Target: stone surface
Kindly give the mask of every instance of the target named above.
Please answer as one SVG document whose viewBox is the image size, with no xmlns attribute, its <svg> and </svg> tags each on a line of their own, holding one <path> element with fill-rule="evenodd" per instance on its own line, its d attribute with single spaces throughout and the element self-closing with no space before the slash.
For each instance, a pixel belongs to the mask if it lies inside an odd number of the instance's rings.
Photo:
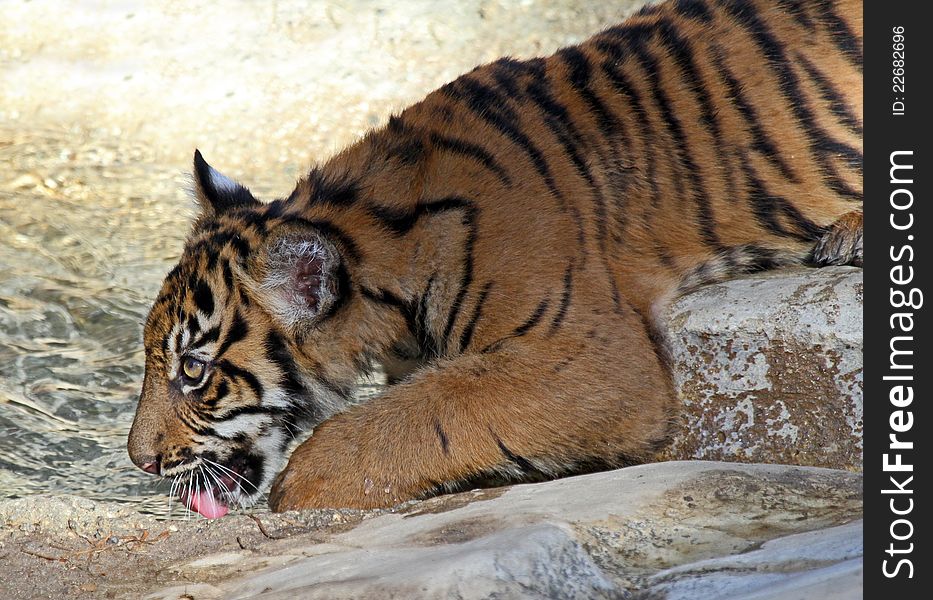
<svg viewBox="0 0 933 600">
<path fill-rule="evenodd" d="M 659 598 L 700 600 L 726 597 L 776 599 L 823 590 L 859 595 L 861 587 L 861 477 L 854 473 L 814 468 L 698 462 L 669 462 L 510 488 L 477 491 L 411 504 L 406 509 L 365 520 L 351 529 L 310 542 L 300 537 L 275 541 L 263 550 L 284 562 L 240 577 L 226 577 L 257 559 L 251 554 L 224 553 L 179 565 L 196 582 L 200 573 L 210 572 L 213 582 L 197 593 L 175 586 L 150 594 L 149 599 L 179 599 L 184 592 L 196 598 L 330 599 L 405 598 Z"/>
<path fill-rule="evenodd" d="M 669 322 L 676 380 L 684 404 L 676 440 L 664 455 L 669 458 L 692 458 L 751 462 L 774 462 L 862 470 L 862 269 L 850 267 L 783 270 L 706 287 L 677 301 L 671 309 Z"/>
</svg>

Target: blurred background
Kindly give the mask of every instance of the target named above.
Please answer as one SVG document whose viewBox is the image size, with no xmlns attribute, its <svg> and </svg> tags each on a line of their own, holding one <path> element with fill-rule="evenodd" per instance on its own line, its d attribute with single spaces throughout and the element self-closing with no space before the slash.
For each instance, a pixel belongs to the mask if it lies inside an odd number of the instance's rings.
<svg viewBox="0 0 933 600">
<path fill-rule="evenodd" d="M 620 21 L 642 1 L 595 2 L 587 0 L 315 1 L 0 0 L 0 500 L 40 493 L 69 493 L 105 500 L 134 502 L 146 513 L 165 514 L 168 488 L 132 467 L 124 448 L 143 374 L 142 325 L 161 280 L 179 255 L 194 207 L 188 194 L 190 161 L 196 146 L 211 164 L 267 200 L 286 196 L 303 173 L 410 103 L 476 65 L 506 55 L 525 57 L 548 54 Z M 375 393 L 371 383 L 361 393 Z"/>
</svg>

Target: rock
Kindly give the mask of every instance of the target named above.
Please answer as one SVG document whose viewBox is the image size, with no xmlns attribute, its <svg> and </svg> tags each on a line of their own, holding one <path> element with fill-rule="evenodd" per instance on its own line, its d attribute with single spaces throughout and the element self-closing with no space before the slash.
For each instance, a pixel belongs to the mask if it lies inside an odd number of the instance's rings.
<svg viewBox="0 0 933 600">
<path fill-rule="evenodd" d="M 228 598 L 510 598 L 713 598 L 724 597 L 784 598 L 789 594 L 827 589 L 860 590 L 861 524 L 861 476 L 850 472 L 804 467 L 693 462 L 666 462 L 536 484 L 469 492 L 415 503 L 397 512 L 367 519 L 347 531 L 333 533 L 326 540 L 301 538 L 275 540 L 262 553 L 289 557 L 287 562 L 252 574 L 223 576 L 206 595 Z M 183 568 L 196 582 L 207 579 L 217 565 L 231 563 L 229 554 L 192 560 Z M 173 590 L 152 593 L 151 598 L 170 598 Z"/>
<path fill-rule="evenodd" d="M 669 318 L 675 378 L 684 404 L 674 442 L 665 452 L 665 458 L 769 462 L 862 470 L 862 269 L 850 267 L 783 270 L 706 287 L 675 302 Z"/>
</svg>

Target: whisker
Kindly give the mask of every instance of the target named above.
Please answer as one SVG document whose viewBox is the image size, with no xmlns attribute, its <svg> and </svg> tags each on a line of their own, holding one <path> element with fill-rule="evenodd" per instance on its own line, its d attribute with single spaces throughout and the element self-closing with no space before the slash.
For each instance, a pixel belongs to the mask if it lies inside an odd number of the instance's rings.
<svg viewBox="0 0 933 600">
<path fill-rule="evenodd" d="M 225 466 L 210 460 L 202 457 L 205 462 L 215 466 L 220 469 L 224 472 L 247 483 L 257 491 L 257 492 L 262 493 L 257 486 L 250 481 L 248 479 Z"/>
</svg>

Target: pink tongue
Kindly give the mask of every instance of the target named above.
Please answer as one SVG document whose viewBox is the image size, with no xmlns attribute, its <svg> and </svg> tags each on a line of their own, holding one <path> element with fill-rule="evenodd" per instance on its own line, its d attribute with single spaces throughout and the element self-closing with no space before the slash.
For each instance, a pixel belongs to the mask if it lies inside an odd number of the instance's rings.
<svg viewBox="0 0 933 600">
<path fill-rule="evenodd" d="M 229 508 L 216 500 L 211 492 L 207 490 L 203 491 L 199 490 L 188 498 L 181 499 L 187 506 L 190 501 L 190 508 L 208 519 L 220 518 L 229 512 Z"/>
</svg>

